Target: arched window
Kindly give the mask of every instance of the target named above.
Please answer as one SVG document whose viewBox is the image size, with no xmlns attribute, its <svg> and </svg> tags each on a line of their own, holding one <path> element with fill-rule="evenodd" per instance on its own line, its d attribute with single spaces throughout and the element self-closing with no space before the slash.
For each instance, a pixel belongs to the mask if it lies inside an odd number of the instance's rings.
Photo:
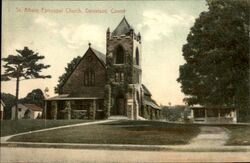
<svg viewBox="0 0 250 163">
<path fill-rule="evenodd" d="M 139 65 L 139 51 L 137 47 L 136 50 L 136 65 Z"/>
<path fill-rule="evenodd" d="M 119 45 L 116 50 L 115 57 L 115 63 L 118 64 L 123 64 L 125 59 L 123 58 L 125 58 L 124 51 L 123 47 L 120 45 Z"/>
<path fill-rule="evenodd" d="M 93 86 L 95 83 L 95 74 L 93 70 L 89 69 L 87 69 L 84 73 L 84 85 L 87 86 Z"/>
</svg>

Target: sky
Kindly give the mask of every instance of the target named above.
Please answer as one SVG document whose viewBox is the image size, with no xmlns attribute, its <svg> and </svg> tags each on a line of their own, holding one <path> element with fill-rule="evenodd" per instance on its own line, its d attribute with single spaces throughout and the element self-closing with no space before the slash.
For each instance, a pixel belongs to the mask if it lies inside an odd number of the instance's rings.
<svg viewBox="0 0 250 163">
<path fill-rule="evenodd" d="M 52 66 L 41 73 L 47 75 L 52 75 L 52 79 L 41 79 L 23 80 L 20 84 L 20 93 L 19 97 L 24 97 L 34 89 L 40 88 L 42 90 L 48 87 L 50 97 L 55 96 L 54 88 L 58 82 L 58 77 L 63 74 L 68 63 L 76 56 L 83 56 L 88 48 L 88 43 L 91 42 L 93 48 L 106 54 L 106 31 L 109 26 L 112 32 L 122 19 L 125 16 L 130 25 L 134 28 L 136 33 L 140 32 L 142 39 L 142 82 L 148 87 L 158 104 L 167 105 L 170 103 L 173 105 L 183 104 L 183 99 L 185 96 L 181 91 L 181 85 L 176 81 L 179 75 L 179 66 L 185 63 L 182 53 L 182 47 L 186 42 L 187 36 L 196 19 L 200 13 L 207 10 L 206 2 L 202 0 L 192 0 L 186 1 L 180 0 L 156 1 L 71 1 L 8 1 L 4 0 L 2 4 L 2 57 L 6 57 L 10 54 L 16 54 L 16 49 L 23 49 L 25 45 L 46 58 L 41 62 Z M 15 79 L 7 82 L 1 82 L 1 92 L 15 94 Z M 5 72 L 1 66 L 1 73 Z M 1 62 L 2 66 L 5 63 Z"/>
</svg>

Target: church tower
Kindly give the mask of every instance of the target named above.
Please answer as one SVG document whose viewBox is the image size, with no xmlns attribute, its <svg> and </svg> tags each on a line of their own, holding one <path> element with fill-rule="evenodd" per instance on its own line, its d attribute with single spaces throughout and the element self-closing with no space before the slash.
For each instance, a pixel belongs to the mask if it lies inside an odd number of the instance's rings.
<svg viewBox="0 0 250 163">
<path fill-rule="evenodd" d="M 141 54 L 141 38 L 140 33 L 136 34 L 135 33 L 134 29 L 130 26 L 125 17 L 123 18 L 117 27 L 111 33 L 109 28 L 107 29 L 106 36 L 106 57 L 107 75 L 107 79 L 106 88 L 109 95 L 106 94 L 106 106 L 111 116 L 113 115 L 126 116 L 130 119 L 138 119 L 139 114 L 141 113 L 142 103 L 141 78 L 142 71 L 141 66 L 142 55 Z"/>
</svg>

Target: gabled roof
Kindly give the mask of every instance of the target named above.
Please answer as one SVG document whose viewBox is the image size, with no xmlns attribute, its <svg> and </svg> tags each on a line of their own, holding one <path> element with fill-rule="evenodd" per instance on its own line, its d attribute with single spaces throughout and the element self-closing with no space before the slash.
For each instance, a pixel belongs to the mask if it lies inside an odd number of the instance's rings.
<svg viewBox="0 0 250 163">
<path fill-rule="evenodd" d="M 44 109 L 34 104 L 22 104 L 25 106 L 29 109 L 35 111 L 41 111 Z"/>
<path fill-rule="evenodd" d="M 94 49 L 90 47 L 90 48 L 92 51 L 103 64 L 106 65 L 106 55 L 102 53 L 97 50 Z"/>
<path fill-rule="evenodd" d="M 91 47 L 88 48 L 88 49 L 84 54 L 73 70 L 66 78 L 62 84 L 61 87 L 63 87 L 63 86 L 67 81 L 78 66 L 85 56 L 88 51 L 91 50 L 95 55 L 101 63 L 105 69 L 106 65 L 106 55 L 96 50 Z"/>
<path fill-rule="evenodd" d="M 144 104 L 147 105 L 151 106 L 153 108 L 157 109 L 161 109 L 156 103 L 155 101 L 151 100 L 144 99 Z"/>
<path fill-rule="evenodd" d="M 2 99 L 1 100 L 1 104 L 4 108 L 6 106 Z"/>
<path fill-rule="evenodd" d="M 127 21 L 125 17 L 125 15 L 119 24 L 112 33 L 111 35 L 113 36 L 117 36 L 124 35 L 122 34 L 128 35 L 130 31 L 132 28 Z"/>
</svg>

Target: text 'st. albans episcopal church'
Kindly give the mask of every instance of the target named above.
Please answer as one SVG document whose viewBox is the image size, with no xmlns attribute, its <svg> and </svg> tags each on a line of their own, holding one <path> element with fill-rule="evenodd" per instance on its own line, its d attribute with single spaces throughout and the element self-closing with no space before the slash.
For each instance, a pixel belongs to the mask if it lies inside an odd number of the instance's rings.
<svg viewBox="0 0 250 163">
<path fill-rule="evenodd" d="M 134 29 L 130 26 L 125 17 L 124 17 L 120 23 L 112 33 L 108 27 L 106 35 L 106 55 L 92 48 L 90 44 L 88 49 L 74 69 L 61 86 L 59 96 L 53 97 L 46 100 L 45 116 L 49 119 L 104 119 L 116 116 L 131 119 L 156 119 L 160 118 L 161 110 L 154 100 L 151 99 L 151 94 L 147 88 L 142 84 L 141 79 L 142 72 L 141 63 L 142 59 L 141 42 L 141 38 L 140 33 L 135 34 Z"/>
</svg>

